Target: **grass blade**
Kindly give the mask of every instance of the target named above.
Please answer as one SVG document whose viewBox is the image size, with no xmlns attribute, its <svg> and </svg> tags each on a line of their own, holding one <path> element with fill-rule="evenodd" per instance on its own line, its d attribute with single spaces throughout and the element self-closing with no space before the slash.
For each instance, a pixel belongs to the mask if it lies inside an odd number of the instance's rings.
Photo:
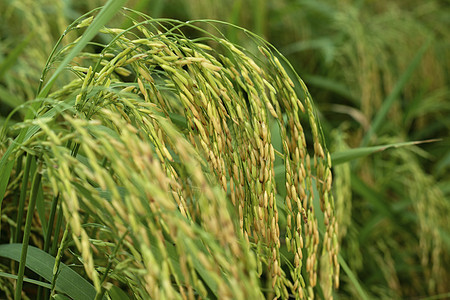
<svg viewBox="0 0 450 300">
<path fill-rule="evenodd" d="M 372 122 L 371 126 L 366 134 L 363 139 L 361 146 L 364 147 L 368 145 L 372 136 L 377 132 L 379 128 L 382 124 L 386 117 L 390 109 L 394 103 L 397 99 L 405 85 L 406 85 L 417 67 L 418 67 L 421 60 L 426 51 L 431 44 L 432 39 L 429 39 L 418 51 L 412 61 L 409 65 L 406 70 L 399 79 L 391 92 L 388 96 L 384 101 L 379 111 Z"/>
<path fill-rule="evenodd" d="M 18 243 L 21 237 L 21 232 L 24 210 L 25 212 L 25 199 L 27 192 L 30 170 L 32 164 L 33 158 L 31 155 L 27 155 L 26 161 L 21 184 L 21 189 L 18 207 L 18 210 L 16 222 L 17 226 L 14 239 L 14 242 Z"/>
<path fill-rule="evenodd" d="M 332 79 L 323 76 L 307 75 L 303 75 L 302 77 L 309 86 L 313 86 L 330 91 L 346 98 L 350 100 L 355 104 L 358 100 L 350 92 L 348 87 L 341 83 Z"/>
<path fill-rule="evenodd" d="M 27 257 L 29 239 L 31 234 L 31 228 L 36 202 L 39 187 L 40 187 L 42 175 L 40 169 L 36 170 L 33 177 L 32 186 L 30 194 L 30 198 L 29 202 L 24 231 L 23 241 L 22 246 L 18 273 L 18 277 L 15 294 L 15 299 L 20 300 L 21 298 L 23 280 L 26 263 Z"/>
<path fill-rule="evenodd" d="M 40 281 L 27 278 L 24 278 L 23 281 L 28 283 L 35 284 L 35 285 L 50 289 L 51 287 L 51 285 L 47 283 Z M 18 276 L 16 275 L 10 274 L 8 273 L 0 272 L 0 277 L 10 278 L 13 279 L 17 280 Z"/>
<path fill-rule="evenodd" d="M 87 281 L 77 273 L 64 264 L 60 263 L 60 271 L 56 283 L 56 291 L 66 294 L 75 300 L 94 299 L 96 294 L 95 288 Z M 47 253 L 33 246 L 29 246 L 27 255 L 26 264 L 27 268 L 28 268 L 44 278 L 51 283 L 53 276 L 53 267 L 55 263 L 55 258 Z M 0 256 L 19 261 L 22 244 L 5 244 L 0 246 Z"/>
<path fill-rule="evenodd" d="M 331 155 L 333 167 L 340 164 L 349 162 L 356 159 L 360 158 L 379 152 L 386 150 L 390 148 L 396 148 L 415 145 L 425 143 L 440 141 L 440 139 L 430 139 L 432 140 L 418 141 L 406 142 L 398 143 L 383 145 L 376 146 L 355 148 L 340 152 L 336 152 Z"/>
<path fill-rule="evenodd" d="M 122 290 L 119 288 L 115 286 L 112 286 L 108 292 L 109 295 L 112 300 L 123 300 L 130 299 L 126 293 Z"/>
<path fill-rule="evenodd" d="M 12 67 L 21 53 L 23 52 L 30 41 L 34 34 L 34 32 L 30 32 L 25 39 L 14 48 L 9 54 L 6 59 L 1 62 L 0 67 L 0 79 L 4 76 L 7 71 Z"/>
<path fill-rule="evenodd" d="M 358 279 L 354 273 L 351 270 L 341 255 L 338 255 L 338 260 L 340 265 L 359 294 L 361 300 L 367 300 L 371 299 L 369 297 L 363 288 L 360 284 Z"/>
<path fill-rule="evenodd" d="M 56 79 L 65 68 L 68 63 L 79 53 L 98 32 L 117 12 L 121 7 L 125 4 L 126 0 L 109 0 L 107 4 L 103 8 L 95 18 L 91 25 L 87 29 L 84 33 L 79 41 L 72 50 L 64 59 L 60 64 L 43 88 L 39 91 L 38 98 L 42 98 L 47 96 L 49 91 Z"/>
<path fill-rule="evenodd" d="M 5 88 L 0 86 L 0 102 L 12 108 L 15 108 L 20 105 L 24 103 L 24 100 L 9 91 Z M 20 113 L 22 113 L 21 110 Z"/>
<path fill-rule="evenodd" d="M 441 294 L 428 297 L 420 299 L 423 300 L 431 300 L 446 299 L 450 298 L 450 293 L 443 293 L 445 294 Z"/>
</svg>

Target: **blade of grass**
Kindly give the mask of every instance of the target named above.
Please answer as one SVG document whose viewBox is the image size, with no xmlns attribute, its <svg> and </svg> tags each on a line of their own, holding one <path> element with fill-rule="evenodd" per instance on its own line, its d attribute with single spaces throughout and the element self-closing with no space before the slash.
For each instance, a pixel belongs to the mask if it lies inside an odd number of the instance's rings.
<svg viewBox="0 0 450 300">
<path fill-rule="evenodd" d="M 107 3 L 95 18 L 91 25 L 87 29 L 84 33 L 79 41 L 72 50 L 64 59 L 60 64 L 43 88 L 39 91 L 38 98 L 42 98 L 47 96 L 52 86 L 56 79 L 65 68 L 68 63 L 77 55 L 98 32 L 117 12 L 121 7 L 125 4 L 126 0 L 109 0 Z"/>
<path fill-rule="evenodd" d="M 253 3 L 254 28 L 254 32 L 259 36 L 263 37 L 264 35 L 265 28 L 266 14 L 266 9 L 267 4 L 266 1 L 262 0 L 254 0 Z"/>
<path fill-rule="evenodd" d="M 418 51 L 412 61 L 404 72 L 399 79 L 391 92 L 388 96 L 384 101 L 381 107 L 372 122 L 371 126 L 364 137 L 360 146 L 364 147 L 368 145 L 372 136 L 377 132 L 384 121 L 390 109 L 399 96 L 405 86 L 406 85 L 421 61 L 424 54 L 431 44 L 432 39 L 430 38 Z"/>
<path fill-rule="evenodd" d="M 152 17 L 156 19 L 160 17 L 163 13 L 166 2 L 167 1 L 161 0 L 157 0 L 149 2 L 150 1 L 144 0 L 140 0 L 133 6 L 133 10 L 138 11 L 148 11 L 150 12 Z M 127 18 L 121 25 L 120 28 L 128 28 L 134 25 L 132 20 Z"/>
<path fill-rule="evenodd" d="M 241 0 L 237 0 L 233 2 L 233 7 L 232 5 L 231 11 L 228 22 L 232 24 L 239 24 L 240 17 L 240 13 L 242 10 L 242 5 L 243 1 Z M 237 33 L 238 35 L 238 30 L 234 27 L 230 26 L 228 29 L 227 36 L 232 43 L 236 43 L 238 42 Z"/>
<path fill-rule="evenodd" d="M 18 276 L 15 293 L 15 300 L 20 300 L 21 298 L 22 289 L 24 274 L 26 263 L 28 247 L 29 240 L 31 232 L 31 228 L 37 196 L 41 181 L 42 176 L 41 171 L 38 167 L 34 174 L 32 183 L 32 187 L 30 193 L 30 197 L 27 214 L 22 245 L 20 261 L 19 265 Z"/>
<path fill-rule="evenodd" d="M 445 299 L 449 299 L 450 297 L 450 293 L 443 293 L 445 294 L 434 295 L 429 297 L 423 298 L 420 299 L 422 300 L 432 300 Z"/>
<path fill-rule="evenodd" d="M 41 222 L 41 226 L 40 228 L 42 231 L 43 236 L 46 236 L 47 230 L 46 213 L 46 209 L 44 199 L 44 193 L 42 187 L 42 185 L 40 185 L 37 191 L 36 205 L 35 208 Z M 30 171 L 31 169 L 31 174 L 34 174 L 37 168 L 36 160 L 35 159 L 31 165 Z"/>
<path fill-rule="evenodd" d="M 14 108 L 18 106 L 19 105 L 24 103 L 24 100 L 18 97 L 12 93 L 10 92 L 5 88 L 0 86 L 0 102 L 3 104 L 7 105 L 12 108 Z M 20 113 L 22 113 L 21 110 Z"/>
<path fill-rule="evenodd" d="M 15 63 L 20 54 L 23 52 L 33 36 L 34 36 L 34 31 L 31 31 L 26 37 L 23 41 L 16 46 L 2 62 L 0 65 L 0 80 L 6 73 Z"/>
<path fill-rule="evenodd" d="M 360 299 L 364 300 L 368 300 L 370 299 L 366 292 L 361 285 L 357 277 L 351 270 L 341 255 L 338 255 L 338 259 L 339 263 L 343 270 L 346 274 L 358 293 L 360 297 Z"/>
<path fill-rule="evenodd" d="M 71 300 L 70 298 L 64 295 L 60 294 L 57 294 L 53 296 L 53 299 L 58 300 Z"/>
<path fill-rule="evenodd" d="M 94 287 L 87 281 L 77 273 L 66 265 L 61 263 L 57 280 L 56 281 L 56 291 L 66 294 L 75 300 L 94 299 L 96 292 Z M 26 266 L 31 270 L 44 278 L 51 283 L 53 276 L 53 267 L 55 263 L 55 258 L 47 253 L 33 246 L 29 246 L 27 255 Z M 22 244 L 5 244 L 0 246 L 0 256 L 19 261 L 20 259 L 20 251 L 22 247 Z"/>
<path fill-rule="evenodd" d="M 35 285 L 50 289 L 51 287 L 51 285 L 47 283 L 40 281 L 27 278 L 24 278 L 24 282 L 30 283 Z M 8 273 L 0 272 L 0 277 L 10 278 L 13 279 L 17 280 L 17 275 L 10 274 Z"/>
<path fill-rule="evenodd" d="M 115 286 L 113 286 L 109 289 L 108 294 L 112 300 L 123 300 L 130 299 L 126 293 L 122 290 L 119 288 Z"/>
<path fill-rule="evenodd" d="M 58 239 L 56 233 L 59 233 L 62 227 L 63 223 L 63 214 L 62 205 L 60 205 L 59 210 L 57 216 L 56 224 L 54 228 L 55 236 L 52 241 L 52 243 L 51 248 L 49 253 L 52 255 L 56 255 L 58 243 Z"/>
<path fill-rule="evenodd" d="M 397 143 L 384 145 L 375 146 L 367 147 L 363 147 L 351 149 L 345 151 L 337 152 L 331 154 L 332 164 L 334 166 L 354 160 L 379 152 L 392 148 L 396 148 L 409 146 L 440 141 L 442 139 L 430 139 L 432 140 L 417 141 Z M 279 184 L 282 188 L 284 182 L 285 165 L 278 165 L 274 167 L 275 175 L 275 179 L 277 183 L 277 187 Z"/>
<path fill-rule="evenodd" d="M 0 127 L 6 126 L 4 125 L 7 124 L 8 124 L 8 120 L 5 118 L 1 116 L 0 117 Z M 10 127 L 11 126 L 16 124 L 18 123 L 14 120 L 9 120 Z M 1 131 L 0 133 L 0 139 L 1 137 Z"/>
<path fill-rule="evenodd" d="M 14 240 L 14 242 L 18 243 L 21 237 L 21 230 L 24 210 L 25 204 L 25 198 L 27 193 L 30 170 L 32 161 L 32 157 L 31 155 L 27 155 L 27 157 L 23 175 L 21 185 L 21 189 L 19 201 L 18 206 L 18 211 L 16 223 L 16 230 Z"/>
<path fill-rule="evenodd" d="M 363 157 L 392 148 L 396 148 L 415 145 L 433 142 L 440 141 L 440 139 L 430 139 L 432 140 L 418 141 L 406 142 L 398 143 L 383 145 L 376 146 L 355 148 L 340 152 L 336 152 L 331 154 L 332 162 L 333 166 L 340 164 L 349 162 L 356 159 Z"/>
<path fill-rule="evenodd" d="M 50 247 L 51 236 L 53 232 L 53 226 L 56 214 L 57 207 L 59 200 L 59 194 L 55 195 L 57 196 L 54 196 L 52 201 L 50 213 L 48 220 L 47 227 L 48 228 L 44 241 L 44 251 L 47 252 L 49 251 Z M 55 232 L 55 236 L 59 234 L 59 232 Z"/>
<path fill-rule="evenodd" d="M 343 84 L 329 78 L 323 77 L 325 76 L 306 75 L 302 75 L 302 77 L 306 83 L 310 86 L 314 86 L 325 89 L 329 91 L 333 92 L 350 100 L 354 103 L 356 103 L 357 99 L 353 96 L 349 90 L 349 88 Z"/>
</svg>

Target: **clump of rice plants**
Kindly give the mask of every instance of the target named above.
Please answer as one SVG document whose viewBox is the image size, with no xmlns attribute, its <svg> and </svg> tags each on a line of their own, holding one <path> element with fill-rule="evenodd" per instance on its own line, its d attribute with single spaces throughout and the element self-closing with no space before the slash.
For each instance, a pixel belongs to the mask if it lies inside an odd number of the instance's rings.
<svg viewBox="0 0 450 300">
<path fill-rule="evenodd" d="M 102 13 L 96 10 L 78 19 L 68 27 L 52 53 L 42 75 L 37 99 L 24 105 L 29 111 L 27 119 L 10 127 L 4 126 L 1 137 L 1 190 L 3 204 L 15 218 L 1 219 L 2 241 L 9 240 L 11 245 L 0 245 L 0 255 L 19 261 L 15 298 L 30 290 L 22 288 L 26 266 L 39 274 L 40 295 L 66 294 L 74 299 L 85 297 L 61 283 L 72 275 L 61 271 L 71 264 L 92 282 L 92 296 L 99 299 L 104 296 L 135 299 L 230 299 L 289 298 L 304 299 L 316 296 L 330 300 L 339 281 L 338 237 L 334 203 L 331 193 L 331 161 L 309 93 L 300 77 L 289 78 L 285 66 L 290 66 L 275 49 L 255 34 L 242 30 L 254 44 L 257 51 L 252 52 L 230 42 L 219 32 L 212 34 L 202 29 L 206 26 L 216 28 L 219 24 L 212 21 L 181 22 L 167 19 L 153 19 L 140 13 L 126 9 L 121 12 L 134 23 L 127 29 L 101 27 Z M 50 273 L 34 268 L 30 260 L 39 254 L 54 263 Z M 74 78 L 61 87 L 50 88 L 63 67 Z M 84 47 L 83 40 L 97 25 L 101 29 L 98 38 Z M 65 34 L 79 32 L 79 39 L 63 45 Z M 1 268 L 13 276 L 18 263 Z M 21 249 L 22 258 L 10 253 L 12 249 Z M 305 137 L 305 130 L 309 130 L 310 139 Z M 37 248 L 51 255 L 46 257 Z"/>
</svg>

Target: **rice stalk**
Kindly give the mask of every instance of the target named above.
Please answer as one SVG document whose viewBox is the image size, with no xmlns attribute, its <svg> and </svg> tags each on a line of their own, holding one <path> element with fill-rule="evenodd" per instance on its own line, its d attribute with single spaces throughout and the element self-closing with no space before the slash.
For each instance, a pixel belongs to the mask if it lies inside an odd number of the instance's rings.
<svg viewBox="0 0 450 300">
<path fill-rule="evenodd" d="M 252 53 L 231 43 L 221 35 L 210 35 L 196 25 L 216 27 L 215 23 L 203 21 L 185 23 L 166 19 L 153 19 L 129 10 L 123 12 L 135 24 L 126 30 L 105 27 L 101 31 L 108 44 L 98 44 L 101 53 L 81 52 L 68 67 L 76 79 L 49 95 L 34 118 L 15 125 L 11 129 L 27 128 L 30 133 L 13 153 L 17 157 L 24 153 L 38 156 L 47 201 L 58 198 L 80 261 L 99 294 L 111 289 L 111 283 L 120 282 L 138 299 L 186 299 L 216 297 L 222 299 L 253 299 L 268 296 L 286 299 L 292 296 L 298 299 L 312 298 L 319 294 L 331 300 L 333 287 L 338 287 L 339 277 L 337 223 L 331 187 L 331 161 L 309 93 L 299 77 L 290 78 L 281 62 L 282 56 L 271 46 L 255 35 L 245 32 L 260 51 Z M 56 67 L 76 44 L 77 40 L 60 48 L 50 58 L 42 79 L 47 79 L 47 71 Z M 274 153 L 271 123 L 278 123 L 282 142 L 281 152 Z M 93 21 L 87 16 L 65 31 L 82 31 Z M 276 154 L 285 168 L 284 180 L 275 180 Z M 306 120 L 311 131 L 312 141 L 307 141 L 301 120 Z M 189 39 L 183 30 L 197 31 L 201 38 Z M 282 258 L 281 249 L 292 252 L 292 259 Z M 53 238 L 58 240 L 59 230 Z"/>
</svg>

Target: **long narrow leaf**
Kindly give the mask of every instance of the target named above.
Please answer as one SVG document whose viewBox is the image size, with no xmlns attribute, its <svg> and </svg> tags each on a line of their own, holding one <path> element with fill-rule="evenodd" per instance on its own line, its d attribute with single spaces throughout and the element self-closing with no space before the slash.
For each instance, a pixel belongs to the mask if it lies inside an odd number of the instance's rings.
<svg viewBox="0 0 450 300">
<path fill-rule="evenodd" d="M 109 295 L 112 300 L 123 300 L 130 299 L 126 293 L 122 290 L 119 288 L 115 286 L 112 286 L 108 292 Z"/>
<path fill-rule="evenodd" d="M 408 82 L 415 70 L 418 66 L 424 54 L 431 44 L 432 39 L 429 39 L 418 51 L 412 61 L 397 82 L 392 91 L 384 101 L 379 111 L 372 122 L 371 126 L 366 134 L 363 139 L 361 146 L 364 147 L 368 145 L 372 136 L 377 132 L 385 119 L 390 109 L 396 100 L 399 96 L 404 87 Z"/>
<path fill-rule="evenodd" d="M 7 89 L 3 87 L 0 86 L 0 102 L 3 104 L 7 105 L 12 108 L 15 108 L 24 102 L 24 100 L 16 95 L 12 93 Z"/>
<path fill-rule="evenodd" d="M 6 73 L 15 63 L 20 54 L 23 52 L 30 41 L 34 34 L 34 30 L 27 35 L 27 36 L 22 42 L 18 44 L 0 64 L 0 80 Z"/>
<path fill-rule="evenodd" d="M 439 141 L 439 139 L 431 139 L 433 140 L 418 141 L 406 142 L 390 144 L 377 146 L 367 147 L 362 147 L 348 150 L 331 154 L 332 162 L 333 166 L 351 161 L 360 158 L 379 152 L 383 151 L 390 148 L 396 148 L 426 143 Z"/>
<path fill-rule="evenodd" d="M 41 184 L 42 175 L 40 168 L 35 171 L 32 182 L 30 194 L 26 219 L 24 230 L 22 246 L 19 266 L 18 273 L 18 278 L 16 286 L 15 295 L 16 300 L 21 300 L 22 287 L 25 269 L 29 243 L 29 241 L 31 234 L 31 227 L 37 198 L 38 190 Z"/>
<path fill-rule="evenodd" d="M 46 97 L 56 79 L 65 68 L 68 63 L 77 55 L 98 32 L 117 12 L 121 7 L 125 4 L 126 0 L 109 0 L 107 4 L 103 8 L 95 18 L 91 25 L 88 28 L 79 41 L 74 47 L 70 53 L 65 57 L 51 77 L 39 93 L 38 98 Z"/>
<path fill-rule="evenodd" d="M 369 297 L 359 282 L 358 278 L 356 276 L 351 270 L 341 255 L 338 255 L 338 259 L 339 263 L 343 270 L 346 274 L 358 293 L 361 300 L 369 300 L 370 298 Z"/>
<path fill-rule="evenodd" d="M 40 281 L 27 278 L 24 278 L 23 281 L 28 283 L 35 284 L 35 285 L 50 289 L 51 287 L 51 285 L 47 283 Z M 17 280 L 18 276 L 16 275 L 10 274 L 8 273 L 0 272 L 0 277 L 10 278 L 13 279 Z"/>
<path fill-rule="evenodd" d="M 58 277 L 56 281 L 56 291 L 69 295 L 72 299 L 79 300 L 94 299 L 96 294 L 95 288 L 87 281 L 77 273 L 64 264 L 62 262 L 60 265 Z M 29 246 L 26 261 L 26 267 L 33 271 L 51 283 L 53 276 L 53 267 L 55 262 L 55 258 L 47 253 L 33 246 Z M 19 261 L 21 252 L 22 244 L 5 244 L 0 246 L 0 256 Z"/>
<path fill-rule="evenodd" d="M 308 85 L 313 86 L 333 92 L 337 94 L 353 101 L 354 102 L 358 101 L 357 100 L 350 92 L 348 87 L 341 83 L 332 79 L 323 76 L 309 75 L 303 75 L 302 77 Z"/>
</svg>

